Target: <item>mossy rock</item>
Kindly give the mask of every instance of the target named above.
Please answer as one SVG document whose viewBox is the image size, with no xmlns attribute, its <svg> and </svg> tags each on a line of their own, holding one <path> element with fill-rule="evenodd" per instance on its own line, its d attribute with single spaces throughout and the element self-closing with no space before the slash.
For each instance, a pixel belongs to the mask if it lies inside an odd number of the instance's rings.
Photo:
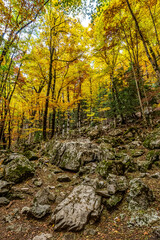
<svg viewBox="0 0 160 240">
<path fill-rule="evenodd" d="M 143 145 L 147 148 L 152 150 L 156 149 L 160 149 L 160 128 L 159 128 L 155 130 L 151 133 L 151 134 L 147 136 L 143 143 Z"/>
<path fill-rule="evenodd" d="M 18 153 L 14 160 L 10 162 L 6 165 L 5 170 L 4 177 L 6 181 L 9 181 L 17 183 L 22 181 L 30 176 L 34 175 L 35 169 L 32 163 L 24 156 Z"/>
<path fill-rule="evenodd" d="M 110 173 L 118 175 L 123 175 L 124 171 L 123 167 L 123 163 L 121 161 L 109 160 L 103 160 L 98 164 L 97 168 L 97 172 L 103 177 L 106 178 Z"/>
<path fill-rule="evenodd" d="M 103 203 L 107 208 L 109 210 L 110 210 L 114 208 L 122 201 L 123 197 L 124 196 L 120 193 L 115 194 L 117 195 L 112 195 L 109 199 L 105 199 L 104 198 Z"/>
<path fill-rule="evenodd" d="M 38 156 L 36 155 L 37 154 L 30 150 L 27 151 L 25 151 L 24 154 L 30 161 L 35 160 L 39 159 L 38 158 Z"/>
</svg>

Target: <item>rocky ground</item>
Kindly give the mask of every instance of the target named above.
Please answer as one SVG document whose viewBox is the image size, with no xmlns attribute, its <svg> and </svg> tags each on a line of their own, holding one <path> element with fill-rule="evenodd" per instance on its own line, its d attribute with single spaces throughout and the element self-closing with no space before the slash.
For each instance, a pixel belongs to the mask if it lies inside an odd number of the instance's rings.
<svg viewBox="0 0 160 240">
<path fill-rule="evenodd" d="M 70 240 L 89 240 L 99 239 L 116 240 L 120 239 L 131 240 L 153 240 L 160 239 L 160 128 L 146 131 L 133 127 L 110 130 L 111 129 L 97 128 L 89 129 L 83 128 L 77 137 L 77 133 L 73 132 L 69 139 L 53 140 L 47 143 L 43 143 L 19 149 L 13 153 L 2 150 L 0 152 L 0 234 L 0 240 L 51 240 L 55 239 Z"/>
</svg>

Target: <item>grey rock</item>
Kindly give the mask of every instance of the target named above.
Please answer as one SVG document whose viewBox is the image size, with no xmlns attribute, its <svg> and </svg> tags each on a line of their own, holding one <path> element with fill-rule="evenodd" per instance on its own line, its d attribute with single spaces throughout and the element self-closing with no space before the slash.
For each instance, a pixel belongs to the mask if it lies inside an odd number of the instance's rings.
<svg viewBox="0 0 160 240">
<path fill-rule="evenodd" d="M 11 187 L 13 183 L 12 182 L 8 182 L 6 181 L 0 180 L 0 196 L 6 196 L 9 192 L 11 189 Z"/>
<path fill-rule="evenodd" d="M 155 129 L 152 133 L 148 135 L 143 143 L 143 145 L 147 148 L 152 149 L 150 150 L 155 149 L 160 149 L 160 128 L 156 128 L 158 129 Z"/>
<path fill-rule="evenodd" d="M 156 172 L 158 173 L 155 173 L 149 176 L 152 178 L 160 179 L 160 172 Z"/>
<path fill-rule="evenodd" d="M 106 180 L 107 184 L 107 187 L 109 194 L 115 194 L 117 191 L 122 192 L 126 191 L 128 188 L 128 184 L 127 180 L 125 176 L 117 176 L 113 174 L 109 174 Z"/>
<path fill-rule="evenodd" d="M 37 187 L 41 187 L 43 183 L 41 179 L 39 178 L 35 179 L 33 179 L 33 184 Z"/>
<path fill-rule="evenodd" d="M 52 234 L 46 233 L 42 233 L 38 235 L 33 238 L 32 240 L 51 240 L 53 236 Z"/>
<path fill-rule="evenodd" d="M 61 230 L 65 229 L 69 231 L 78 231 L 83 229 L 88 220 L 93 218 L 96 220 L 100 216 L 102 208 L 101 207 L 101 197 L 97 195 L 96 196 L 95 190 L 94 188 L 90 186 L 80 185 L 76 187 L 75 187 L 69 196 L 64 200 L 56 207 L 55 211 L 52 216 L 51 223 L 55 223 L 55 230 L 61 231 Z"/>
<path fill-rule="evenodd" d="M 31 208 L 26 206 L 22 208 L 21 213 L 24 214 L 28 214 L 30 210 L 30 209 Z"/>
<path fill-rule="evenodd" d="M 100 147 L 95 144 L 94 144 L 88 140 L 83 140 L 82 142 L 81 140 L 75 141 L 67 141 L 61 142 L 59 141 L 51 142 L 47 148 L 48 149 L 47 153 L 50 155 L 51 163 L 55 164 L 55 165 L 60 167 L 60 168 L 73 171 L 78 172 L 81 166 L 82 166 L 86 163 L 98 161 L 102 160 L 101 159 L 101 152 Z"/>
<path fill-rule="evenodd" d="M 6 205 L 8 205 L 10 201 L 5 197 L 0 197 L 0 207 Z"/>
<path fill-rule="evenodd" d="M 84 231 L 84 235 L 88 235 L 87 236 L 89 235 L 94 236 L 97 234 L 97 230 L 95 229 L 87 229 Z"/>
<path fill-rule="evenodd" d="M 5 180 L 10 181 L 16 182 L 14 183 L 20 182 L 29 177 L 33 175 L 35 171 L 33 164 L 24 156 L 19 154 L 15 154 L 17 155 L 14 155 L 14 159 L 7 164 L 5 168 Z"/>
<path fill-rule="evenodd" d="M 127 198 L 129 211 L 130 210 L 147 209 L 152 201 L 154 200 L 154 197 L 152 191 L 138 178 L 134 178 L 136 179 L 131 180 L 129 184 L 130 185 L 130 189 Z"/>
<path fill-rule="evenodd" d="M 67 233 L 67 235 L 66 233 L 62 239 L 63 240 L 76 240 L 76 236 L 72 233 Z"/>
<path fill-rule="evenodd" d="M 160 220 L 160 215 L 159 217 L 158 212 L 153 209 L 149 209 L 145 211 L 137 211 L 133 212 L 131 217 L 128 223 L 129 226 L 139 226 L 137 227 L 149 226 L 153 224 L 159 220 Z"/>
<path fill-rule="evenodd" d="M 141 172 L 147 172 L 147 170 L 151 169 L 152 165 L 153 164 L 149 161 L 139 161 L 141 160 L 137 161 L 138 170 Z"/>
<path fill-rule="evenodd" d="M 46 205 L 34 204 L 30 209 L 28 213 L 28 215 L 29 215 L 38 219 L 40 219 L 51 213 L 51 209 L 50 205 Z"/>
<path fill-rule="evenodd" d="M 105 197 L 103 198 L 108 198 L 112 195 L 109 194 L 107 189 L 98 189 L 100 190 L 96 190 L 96 193 L 100 196 Z"/>
<path fill-rule="evenodd" d="M 158 226 L 154 226 L 153 228 L 153 232 L 155 236 L 159 239 L 160 239 L 160 225 Z"/>
<path fill-rule="evenodd" d="M 57 180 L 59 182 L 70 182 L 71 181 L 70 177 L 69 177 L 66 175 L 62 175 L 58 177 Z"/>
<path fill-rule="evenodd" d="M 56 195 L 52 192 L 48 189 L 50 188 L 45 188 L 43 189 L 38 191 L 35 196 L 34 201 L 34 203 L 37 203 L 41 205 L 47 205 L 54 202 L 56 198 Z"/>
<path fill-rule="evenodd" d="M 103 200 L 103 204 L 108 208 L 106 209 L 110 209 L 109 210 L 116 207 L 117 205 L 118 204 L 122 201 L 123 197 L 124 196 L 120 193 L 116 193 L 118 194 L 113 195 L 108 199 Z"/>
</svg>

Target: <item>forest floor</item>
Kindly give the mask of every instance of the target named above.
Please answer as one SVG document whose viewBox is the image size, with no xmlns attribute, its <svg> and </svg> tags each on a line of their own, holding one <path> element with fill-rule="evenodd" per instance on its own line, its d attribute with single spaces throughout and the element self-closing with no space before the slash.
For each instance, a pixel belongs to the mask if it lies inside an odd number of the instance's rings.
<svg viewBox="0 0 160 240">
<path fill-rule="evenodd" d="M 59 173 L 53 174 L 58 167 L 50 164 L 51 163 L 45 163 L 42 168 L 37 168 L 34 177 L 27 180 L 14 186 L 16 192 L 22 192 L 22 189 L 28 189 L 28 192 L 19 195 L 6 206 L 2 206 L 0 209 L 0 240 L 32 240 L 36 236 L 42 233 L 52 233 L 52 239 L 59 240 L 131 240 L 154 240 L 159 239 L 153 235 L 153 230 L 151 226 L 135 227 L 129 227 L 128 222 L 130 215 L 127 206 L 127 202 L 124 200 L 111 211 L 104 209 L 98 222 L 95 223 L 89 222 L 81 232 L 74 233 L 70 232 L 58 232 L 54 231 L 54 226 L 50 224 L 50 216 L 47 216 L 45 219 L 37 220 L 33 218 L 29 218 L 20 212 L 24 206 L 30 206 L 37 191 L 43 187 L 52 186 L 55 193 L 59 196 L 59 200 L 55 201 L 51 206 L 53 212 L 57 205 L 57 201 L 59 201 L 70 193 L 79 180 L 76 173 L 61 170 Z M 160 212 L 160 180 L 149 176 L 160 171 L 159 167 L 155 166 L 150 170 L 149 169 L 146 175 L 139 172 L 127 173 L 127 178 L 130 179 L 141 177 L 142 181 L 152 190 L 155 196 L 155 201 L 152 202 L 150 207 Z M 57 182 L 57 177 L 65 174 L 72 178 L 71 182 L 67 182 L 61 183 Z M 44 185 L 38 187 L 33 184 L 35 178 L 41 179 Z M 34 162 L 38 164 L 39 159 Z M 94 173 L 92 176 L 94 180 Z"/>
</svg>

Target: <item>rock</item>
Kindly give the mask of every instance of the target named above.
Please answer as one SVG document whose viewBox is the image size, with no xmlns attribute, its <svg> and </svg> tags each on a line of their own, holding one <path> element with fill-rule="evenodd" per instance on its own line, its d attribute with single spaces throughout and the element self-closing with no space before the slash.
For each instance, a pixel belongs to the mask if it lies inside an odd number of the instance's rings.
<svg viewBox="0 0 160 240">
<path fill-rule="evenodd" d="M 33 205 L 29 210 L 28 215 L 34 217 L 38 219 L 40 219 L 51 213 L 51 209 L 50 205 L 41 205 L 36 203 L 36 204 Z"/>
<path fill-rule="evenodd" d="M 0 207 L 6 205 L 8 205 L 10 201 L 5 197 L 0 197 Z"/>
<path fill-rule="evenodd" d="M 140 161 L 137 161 L 138 170 L 141 172 L 147 172 L 147 170 L 151 169 L 152 165 L 153 164 L 149 161 L 144 161 L 138 160 Z"/>
<path fill-rule="evenodd" d="M 6 196 L 8 194 L 11 189 L 11 187 L 13 183 L 11 182 L 4 181 L 0 180 L 0 196 Z"/>
<path fill-rule="evenodd" d="M 109 131 L 109 136 L 115 137 L 118 136 L 123 135 L 123 131 L 120 129 L 113 129 L 110 133 Z"/>
<path fill-rule="evenodd" d="M 88 163 L 87 165 L 80 167 L 79 173 L 78 171 L 79 176 L 81 176 L 85 174 L 89 174 L 87 175 L 92 174 L 96 172 L 97 164 L 98 163 Z"/>
<path fill-rule="evenodd" d="M 122 161 L 108 160 L 103 160 L 98 164 L 97 168 L 97 172 L 103 177 L 106 178 L 110 173 L 118 175 L 123 175 L 124 171 L 123 165 Z"/>
<path fill-rule="evenodd" d="M 108 198 L 112 195 L 109 194 L 107 189 L 98 189 L 100 190 L 96 190 L 96 195 L 97 193 L 100 197 L 101 196 L 105 198 Z"/>
<path fill-rule="evenodd" d="M 31 208 L 26 206 L 22 208 L 21 213 L 24 214 L 28 214 L 30 210 L 30 209 Z"/>
<path fill-rule="evenodd" d="M 108 187 L 113 185 L 115 189 L 116 193 L 118 190 L 119 192 L 123 192 L 127 190 L 128 188 L 128 184 L 127 180 L 125 176 L 118 176 L 111 174 L 110 173 L 106 180 L 108 185 L 107 184 L 107 188 L 110 188 Z"/>
<path fill-rule="evenodd" d="M 41 187 L 43 183 L 41 179 L 39 178 L 35 178 L 37 179 L 33 179 L 33 184 L 37 187 Z"/>
<path fill-rule="evenodd" d="M 47 205 L 54 202 L 56 198 L 55 194 L 51 192 L 48 188 L 44 188 L 44 189 L 38 191 L 35 196 L 34 201 L 34 203 L 37 203 L 41 205 Z"/>
<path fill-rule="evenodd" d="M 152 191 L 138 178 L 134 178 L 136 179 L 131 180 L 129 184 L 130 186 L 130 188 L 127 199 L 128 203 L 128 206 L 129 210 L 147 209 L 152 201 L 154 200 L 154 197 Z"/>
<path fill-rule="evenodd" d="M 57 180 L 59 182 L 70 182 L 72 180 L 66 175 L 62 175 L 58 177 Z"/>
<path fill-rule="evenodd" d="M 46 233 L 42 233 L 38 235 L 33 238 L 32 240 L 51 240 L 53 236 L 52 234 Z"/>
<path fill-rule="evenodd" d="M 30 150 L 24 152 L 24 156 L 25 156 L 31 161 L 39 159 L 38 158 L 37 154 Z"/>
<path fill-rule="evenodd" d="M 80 185 L 74 188 L 70 195 L 57 206 L 54 213 L 53 212 L 51 223 L 55 223 L 55 230 L 61 231 L 61 230 L 65 229 L 68 231 L 78 231 L 83 229 L 85 225 L 89 220 L 91 218 L 98 219 L 101 213 L 102 208 L 101 207 L 101 197 L 97 195 L 96 196 L 95 190 L 94 188 L 90 186 Z"/>
<path fill-rule="evenodd" d="M 101 151 L 99 147 L 91 142 L 87 140 L 79 141 L 81 140 L 77 141 L 63 141 L 65 142 L 55 141 L 56 142 L 50 144 L 48 148 L 50 149 L 48 153 L 49 153 L 51 159 L 51 163 L 55 164 L 55 165 L 60 167 L 60 168 L 77 172 L 79 171 L 80 167 L 87 163 L 101 160 Z"/>
<path fill-rule="evenodd" d="M 76 240 L 76 236 L 72 233 L 67 233 L 67 235 L 66 233 L 62 239 L 63 240 Z"/>
<path fill-rule="evenodd" d="M 156 172 L 158 173 L 155 173 L 149 176 L 152 177 L 150 178 L 160 179 L 160 172 Z"/>
<path fill-rule="evenodd" d="M 143 145 L 147 148 L 152 150 L 155 149 L 160 149 L 160 128 L 156 129 L 152 132 L 152 133 L 148 135 L 143 143 Z"/>
<path fill-rule="evenodd" d="M 89 235 L 95 236 L 97 234 L 97 230 L 95 229 L 87 229 L 84 231 L 84 235 L 88 236 Z"/>
<path fill-rule="evenodd" d="M 160 151 L 154 150 L 150 151 L 149 151 L 146 157 L 146 161 L 150 162 L 151 165 L 154 163 L 159 161 L 160 159 Z"/>
<path fill-rule="evenodd" d="M 149 209 L 146 211 L 137 211 L 133 212 L 129 222 L 128 221 L 128 225 L 131 227 L 132 226 L 142 227 L 145 226 L 149 226 L 153 224 L 159 220 L 160 220 L 160 215 L 159 217 L 158 212 L 153 209 Z"/>
<path fill-rule="evenodd" d="M 135 150 L 130 153 L 132 153 L 132 157 L 136 158 L 141 156 L 146 152 L 142 149 L 138 150 Z"/>
<path fill-rule="evenodd" d="M 19 154 L 15 154 L 17 155 L 14 155 L 14 159 L 6 165 L 5 170 L 5 180 L 10 181 L 16 182 L 14 183 L 20 182 L 32 175 L 34 174 L 35 170 L 32 163 L 24 156 Z"/>
<path fill-rule="evenodd" d="M 154 226 L 153 228 L 153 232 L 155 236 L 159 239 L 160 239 L 160 225 L 158 226 Z"/>
<path fill-rule="evenodd" d="M 96 127 L 87 133 L 87 134 L 90 139 L 90 140 L 94 140 L 99 138 L 102 134 L 102 129 L 101 129 L 96 126 Z"/>
<path fill-rule="evenodd" d="M 115 194 L 117 195 L 113 195 L 108 199 L 103 200 L 103 204 L 108 208 L 106 209 L 110 209 L 109 210 L 115 207 L 116 205 L 117 207 L 117 204 L 121 202 L 123 198 L 123 195 L 120 193 Z"/>
</svg>

